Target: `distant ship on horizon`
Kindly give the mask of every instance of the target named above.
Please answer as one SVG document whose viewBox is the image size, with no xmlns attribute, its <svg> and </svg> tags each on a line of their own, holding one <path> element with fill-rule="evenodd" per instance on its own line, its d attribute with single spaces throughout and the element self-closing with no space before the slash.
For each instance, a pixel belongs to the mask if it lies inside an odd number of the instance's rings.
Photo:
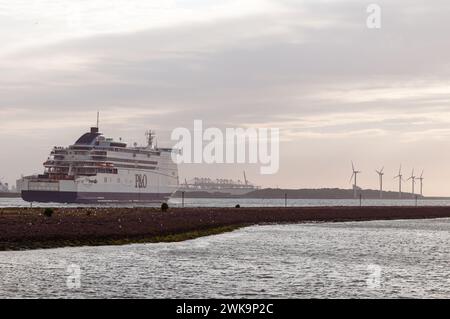
<svg viewBox="0 0 450 319">
<path fill-rule="evenodd" d="M 255 185 L 248 181 L 244 171 L 244 181 L 239 180 L 225 179 L 214 179 L 202 177 L 196 177 L 188 181 L 186 180 L 180 187 L 177 193 L 184 192 L 189 196 L 196 193 L 200 195 L 208 195 L 217 197 L 224 196 L 226 197 L 231 196 L 240 196 L 260 189 L 260 187 Z"/>
<path fill-rule="evenodd" d="M 140 147 L 135 143 L 133 147 L 128 147 L 126 143 L 115 141 L 111 138 L 105 138 L 96 126 L 83 135 L 72 145 L 68 147 L 54 147 L 49 157 L 44 164 L 45 170 L 43 174 L 24 177 L 17 181 L 17 188 L 24 200 L 30 202 L 85 203 L 144 202 L 158 202 L 165 201 L 178 189 L 178 167 L 172 160 L 172 149 L 155 147 L 153 143 L 154 136 L 152 131 L 147 132 L 147 145 Z"/>
</svg>

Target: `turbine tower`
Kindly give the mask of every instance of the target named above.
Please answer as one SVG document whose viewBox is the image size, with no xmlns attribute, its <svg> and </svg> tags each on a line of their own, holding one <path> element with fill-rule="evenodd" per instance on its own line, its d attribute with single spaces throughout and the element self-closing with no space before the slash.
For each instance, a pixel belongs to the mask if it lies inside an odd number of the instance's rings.
<svg viewBox="0 0 450 319">
<path fill-rule="evenodd" d="M 361 171 L 355 170 L 354 163 L 352 162 L 351 161 L 352 165 L 352 174 L 350 179 L 350 183 L 354 177 L 354 182 L 353 186 L 354 192 L 354 198 L 358 197 L 357 196 L 357 174 L 361 173 Z"/>
<path fill-rule="evenodd" d="M 422 172 L 419 178 L 418 178 L 420 182 L 420 195 L 423 196 L 423 179 L 424 181 L 423 175 L 424 171 L 422 169 Z"/>
<path fill-rule="evenodd" d="M 382 167 L 381 170 L 375 170 L 376 172 L 379 176 L 380 192 L 380 199 L 382 199 L 383 191 L 383 183 L 384 167 Z"/>
<path fill-rule="evenodd" d="M 402 183 L 403 179 L 401 171 L 402 166 L 400 165 L 399 171 L 397 176 L 394 177 L 394 179 L 397 178 L 399 179 L 399 198 L 403 197 L 402 196 Z"/>
<path fill-rule="evenodd" d="M 413 168 L 411 175 L 407 180 L 411 180 L 412 186 L 412 195 L 415 195 L 415 191 L 414 189 L 416 176 L 415 178 L 414 174 L 414 170 Z"/>
</svg>

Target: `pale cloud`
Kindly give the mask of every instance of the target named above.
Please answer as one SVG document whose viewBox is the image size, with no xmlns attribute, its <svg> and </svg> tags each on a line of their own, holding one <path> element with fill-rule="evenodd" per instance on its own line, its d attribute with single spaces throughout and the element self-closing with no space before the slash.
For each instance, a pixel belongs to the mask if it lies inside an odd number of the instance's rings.
<svg viewBox="0 0 450 319">
<path fill-rule="evenodd" d="M 366 139 L 369 138 L 386 136 L 387 132 L 381 129 L 364 129 L 362 130 L 356 130 L 344 132 L 325 133 L 310 131 L 287 131 L 284 136 L 285 138 L 289 138 L 290 141 L 294 141 L 300 138 L 315 139 L 326 139 L 330 140 L 337 139 L 345 139 L 358 137 Z"/>
<path fill-rule="evenodd" d="M 169 145 L 170 130 L 176 127 L 191 127 L 194 119 L 202 119 L 206 125 L 221 127 L 280 127 L 282 134 L 282 164 L 279 175 L 261 178 L 251 167 L 246 167 L 255 182 L 268 186 L 308 187 L 322 185 L 348 187 L 347 166 L 351 157 L 369 172 L 381 163 L 396 168 L 401 161 L 406 165 L 426 167 L 430 190 L 437 194 L 450 194 L 439 174 L 448 165 L 433 158 L 434 152 L 450 158 L 447 142 L 450 123 L 450 45 L 445 36 L 450 6 L 445 0 L 431 4 L 421 1 L 380 1 L 383 11 L 383 26 L 379 31 L 367 30 L 365 4 L 357 0 L 325 1 L 258 0 L 242 1 L 125 1 L 68 1 L 0 2 L 0 38 L 3 44 L 0 50 L 0 134 L 9 138 L 0 140 L 2 166 L 8 167 L 7 178 L 11 182 L 21 173 L 32 173 L 41 169 L 40 164 L 53 144 L 69 144 L 95 122 L 95 112 L 100 109 L 102 116 L 102 129 L 106 134 L 130 140 L 141 139 L 146 128 L 156 128 L 161 141 Z M 232 178 L 241 167 L 213 167 L 183 166 L 182 172 L 185 176 L 222 174 Z M 376 180 L 369 173 L 360 180 L 372 188 Z M 27 160 L 19 160 L 10 154 L 21 155 L 28 147 Z M 320 176 L 310 173 L 316 170 L 323 172 Z"/>
<path fill-rule="evenodd" d="M 311 97 L 321 100 L 329 100 L 344 103 L 382 102 L 392 100 L 427 99 L 437 100 L 440 102 L 448 102 L 450 99 L 450 82 L 442 81 L 435 83 L 425 82 L 424 81 L 417 83 L 410 83 L 406 82 L 396 83 L 390 83 L 390 86 L 386 87 L 381 87 L 381 84 L 373 83 L 372 86 L 366 86 L 362 88 L 356 88 L 349 84 L 348 83 L 346 88 L 334 89 L 330 88 L 326 90 L 317 92 Z"/>
<path fill-rule="evenodd" d="M 20 0 L 16 1 L 0 1 L 0 16 L 3 20 L 3 24 L 7 24 L 9 28 L 0 29 L 0 37 L 4 39 L 2 52 L 10 53 L 25 49 L 67 40 L 104 34 L 128 33 L 137 31 L 172 27 L 186 24 L 216 22 L 223 19 L 238 18 L 275 12 L 283 10 L 283 6 L 274 1 L 266 0 L 233 0 L 211 1 L 210 3 L 191 1 L 159 0 L 146 1 L 136 0 L 82 0 L 78 1 L 64 0 L 55 1 L 49 0 Z"/>
<path fill-rule="evenodd" d="M 58 111 L 58 120 L 55 120 L 52 115 L 53 111 L 42 111 L 32 116 L 27 116 L 30 112 L 25 109 L 5 109 L 0 111 L 0 118 L 9 120 L 3 121 L 0 127 L 0 134 L 5 137 L 8 137 L 20 135 L 24 136 L 48 134 L 48 132 L 74 128 L 81 130 L 86 130 L 89 124 L 95 125 L 95 109 L 90 112 L 72 110 Z M 105 126 L 110 127 L 121 125 L 125 123 L 131 123 L 143 118 L 156 118 L 161 115 L 168 116 L 173 112 L 168 109 L 143 109 L 131 107 L 125 109 L 110 107 L 107 113 L 101 115 L 101 124 Z M 44 127 L 46 132 L 41 132 Z"/>
</svg>

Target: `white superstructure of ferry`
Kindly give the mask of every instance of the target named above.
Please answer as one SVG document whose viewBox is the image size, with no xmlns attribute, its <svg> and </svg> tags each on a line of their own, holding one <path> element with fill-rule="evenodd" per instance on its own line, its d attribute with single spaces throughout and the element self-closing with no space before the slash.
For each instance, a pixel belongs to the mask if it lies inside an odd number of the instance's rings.
<svg viewBox="0 0 450 319">
<path fill-rule="evenodd" d="M 45 169 L 44 174 L 24 177 L 17 182 L 17 187 L 25 201 L 32 202 L 86 203 L 159 202 L 166 201 L 176 190 L 178 186 L 178 167 L 172 160 L 172 149 L 155 147 L 153 142 L 154 138 L 153 132 L 147 132 L 147 145 L 130 147 L 125 143 L 104 137 L 97 127 L 92 127 L 90 131 L 81 136 L 73 145 L 66 147 L 54 147 L 48 159 L 44 164 Z"/>
</svg>

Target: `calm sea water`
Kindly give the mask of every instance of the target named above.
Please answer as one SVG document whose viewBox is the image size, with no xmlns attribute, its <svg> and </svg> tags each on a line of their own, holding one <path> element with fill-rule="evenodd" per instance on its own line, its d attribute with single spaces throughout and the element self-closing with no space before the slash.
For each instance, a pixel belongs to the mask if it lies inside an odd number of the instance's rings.
<svg viewBox="0 0 450 319">
<path fill-rule="evenodd" d="M 121 246 L 87 247 L 15 252 L 0 252 L 0 297 L 12 298 L 19 297 L 39 298 L 44 297 L 118 298 L 125 297 L 160 298 L 166 297 L 177 298 L 257 298 L 261 297 L 288 298 L 342 298 L 347 297 L 374 298 L 450 298 L 450 219 L 412 220 L 257 226 L 242 229 L 229 233 L 178 243 L 142 244 Z"/>
<path fill-rule="evenodd" d="M 244 207 L 281 207 L 285 205 L 285 199 L 226 199 L 204 198 L 185 198 L 185 207 L 234 207 L 237 203 Z M 305 206 L 360 206 L 359 200 L 349 199 L 337 200 L 299 199 L 288 199 L 287 204 L 290 206 L 304 207 Z M 415 200 L 362 200 L 362 206 L 412 206 L 416 205 Z M 28 203 L 19 198 L 0 198 L 0 207 L 29 207 L 31 203 Z M 450 200 L 417 200 L 417 206 L 450 206 Z M 47 203 L 33 203 L 33 207 L 75 207 L 92 206 L 92 205 Z M 127 207 L 141 206 L 156 207 L 161 204 L 115 204 L 106 204 L 102 206 Z M 173 207 L 181 207 L 183 201 L 178 198 L 169 199 L 169 205 Z"/>
</svg>

